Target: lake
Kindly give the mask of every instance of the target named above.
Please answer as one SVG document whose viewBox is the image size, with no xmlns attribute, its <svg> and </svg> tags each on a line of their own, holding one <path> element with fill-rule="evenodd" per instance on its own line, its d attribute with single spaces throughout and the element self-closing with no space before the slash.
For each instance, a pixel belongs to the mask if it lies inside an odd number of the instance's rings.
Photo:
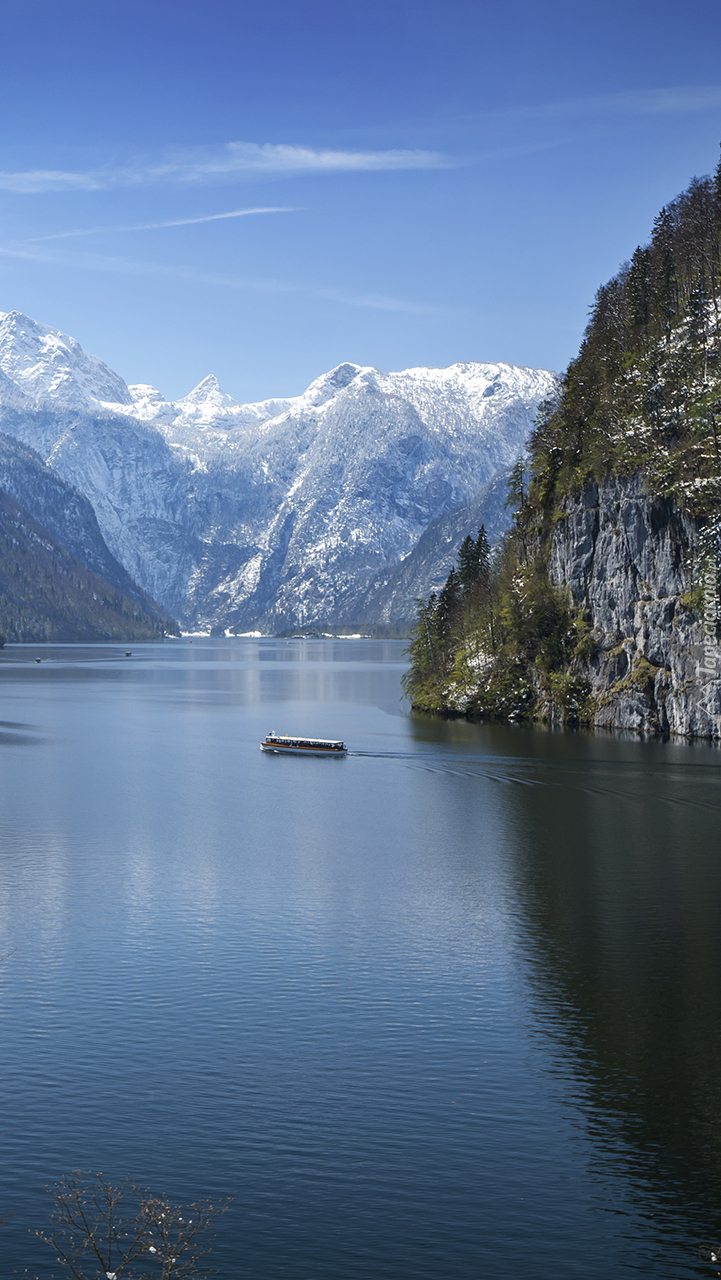
<svg viewBox="0 0 721 1280">
<path fill-rule="evenodd" d="M 15 1215 L 0 1228 L 1 1275 L 59 1276 L 50 1251 L 32 1235 L 48 1223 L 47 1184 L 76 1168 L 130 1178 L 178 1200 L 231 1195 L 234 1203 L 219 1225 L 212 1259 L 221 1276 L 270 1280 L 490 1280 L 523 1275 L 539 1280 L 644 1273 L 672 1278 L 717 1274 L 698 1250 L 721 1239 L 721 756 L 713 747 L 417 719 L 401 703 L 402 643 L 358 640 L 196 639 L 141 646 L 11 646 L 0 653 L 0 1154 L 0 1209 Z M 351 751 L 345 760 L 261 755 L 258 740 L 268 731 L 345 738 Z"/>
</svg>

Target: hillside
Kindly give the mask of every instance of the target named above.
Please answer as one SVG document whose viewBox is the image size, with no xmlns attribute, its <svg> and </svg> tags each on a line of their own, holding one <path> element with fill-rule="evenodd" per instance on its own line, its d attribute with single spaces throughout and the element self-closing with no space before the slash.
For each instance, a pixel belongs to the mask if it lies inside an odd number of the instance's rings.
<svg viewBox="0 0 721 1280">
<path fill-rule="evenodd" d="M 92 507 L 87 499 L 46 465 L 35 451 L 8 436 L 0 434 L 0 489 L 13 498 L 68 551 L 79 564 L 135 603 L 146 616 L 151 631 L 156 625 L 169 632 L 177 629 L 174 620 L 143 591 L 111 554 L 103 539 Z"/>
<path fill-rule="evenodd" d="M 491 546 L 495 544 L 511 525 L 511 516 L 505 504 L 510 468 L 502 468 L 467 502 L 438 517 L 428 525 L 411 552 L 398 566 L 371 583 L 359 607 L 359 617 L 365 621 L 383 624 L 410 623 L 414 620 L 417 600 L 441 589 L 447 576 L 448 567 L 466 537 L 475 534 L 483 524 Z"/>
<path fill-rule="evenodd" d="M 530 442 L 527 475 L 517 465 L 511 480 L 514 522 L 496 558 L 465 583 L 458 565 L 436 599 L 430 599 L 417 620 L 408 690 L 417 708 L 424 709 L 712 737 L 721 737 L 721 651 L 719 647 L 719 583 L 721 512 L 721 331 L 721 165 L 713 178 L 697 179 L 658 214 L 651 238 L 598 293 L 580 351 L 562 379 L 557 396 L 543 407 Z"/>
<path fill-rule="evenodd" d="M 6 640 L 13 642 L 59 641 L 150 640 L 177 629 L 174 623 L 157 612 L 153 615 L 128 595 L 79 563 L 62 544 L 12 497 L 0 489 L 0 630 Z"/>
</svg>

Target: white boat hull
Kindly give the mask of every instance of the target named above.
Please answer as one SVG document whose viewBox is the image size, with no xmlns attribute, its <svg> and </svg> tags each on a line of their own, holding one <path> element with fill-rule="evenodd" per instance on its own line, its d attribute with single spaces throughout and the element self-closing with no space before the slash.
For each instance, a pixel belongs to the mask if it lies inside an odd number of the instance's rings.
<svg viewBox="0 0 721 1280">
<path fill-rule="evenodd" d="M 294 754 L 319 757 L 343 757 L 348 753 L 346 748 L 301 747 L 295 746 L 285 746 L 279 743 L 270 744 L 261 742 L 260 747 L 261 752 L 280 754 Z"/>
</svg>

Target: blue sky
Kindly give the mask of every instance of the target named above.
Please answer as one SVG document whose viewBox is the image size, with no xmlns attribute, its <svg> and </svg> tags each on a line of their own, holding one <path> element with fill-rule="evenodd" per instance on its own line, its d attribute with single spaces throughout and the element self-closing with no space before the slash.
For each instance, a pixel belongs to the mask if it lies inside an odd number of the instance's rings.
<svg viewBox="0 0 721 1280">
<path fill-rule="evenodd" d="M 299 392 L 315 377 L 344 359 L 389 369 L 495 359 L 561 370 L 576 351 L 596 287 L 646 238 L 660 205 L 717 163 L 721 138 L 721 7 L 716 0 L 624 0 L 444 0 L 358 0 L 141 0 L 4 0 L 0 65 L 0 310 L 17 309 L 72 334 L 131 382 L 153 382 L 168 397 L 182 395 L 209 372 L 242 401 Z"/>
</svg>

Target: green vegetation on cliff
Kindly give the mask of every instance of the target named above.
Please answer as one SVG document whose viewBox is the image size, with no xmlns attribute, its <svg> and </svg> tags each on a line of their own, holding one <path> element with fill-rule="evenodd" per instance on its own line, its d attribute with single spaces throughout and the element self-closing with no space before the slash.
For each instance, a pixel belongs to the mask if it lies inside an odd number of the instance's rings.
<svg viewBox="0 0 721 1280">
<path fill-rule="evenodd" d="M 585 681 L 570 670 L 575 656 L 587 651 L 589 627 L 571 606 L 566 594 L 549 584 L 542 555 L 530 552 L 528 527 L 519 517 L 492 557 L 482 527 L 475 545 L 467 538 L 441 592 L 420 603 L 408 653 L 412 663 L 404 678 L 404 689 L 416 710 L 508 719 L 528 718 L 537 713 L 539 698 L 561 708 L 561 718 L 583 719 L 589 692 Z M 469 577 L 464 560 L 471 546 L 475 552 L 480 545 L 485 554 L 475 562 L 476 575 Z M 534 548 L 539 540 L 533 531 Z"/>
<path fill-rule="evenodd" d="M 440 595 L 419 603 L 405 688 L 415 709 L 507 718 L 537 717 L 580 722 L 592 719 L 595 707 L 583 669 L 592 649 L 590 618 L 572 604 L 568 591 L 552 586 L 548 571 L 551 542 L 557 522 L 565 518 L 564 505 L 594 480 L 600 483 L 611 474 L 642 477 L 647 493 L 672 500 L 699 524 L 700 540 L 718 541 L 721 502 L 721 163 L 714 176 L 698 179 L 658 214 L 651 237 L 597 294 L 579 353 L 559 382 L 557 397 L 541 406 L 525 463 L 518 462 L 508 487 L 514 522 L 469 595 L 459 559 Z"/>
<path fill-rule="evenodd" d="M 721 422 L 721 163 L 713 178 L 697 179 L 657 216 L 649 245 L 639 247 L 613 280 L 598 290 L 581 349 L 563 378 L 557 403 L 546 405 L 531 441 L 531 501 L 538 510 L 551 511 L 559 496 L 578 490 L 591 475 L 600 481 L 608 470 L 623 474 L 643 471 L 651 492 L 677 498 L 693 516 L 707 517 L 716 513 L 721 495 L 721 458 L 719 452 Z"/>
</svg>

